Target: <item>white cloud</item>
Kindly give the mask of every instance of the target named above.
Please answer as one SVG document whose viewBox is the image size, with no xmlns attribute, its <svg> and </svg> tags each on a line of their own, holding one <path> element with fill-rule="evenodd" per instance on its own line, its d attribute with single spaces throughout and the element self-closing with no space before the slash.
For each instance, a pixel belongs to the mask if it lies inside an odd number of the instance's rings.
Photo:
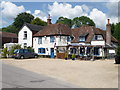
<svg viewBox="0 0 120 90">
<path fill-rule="evenodd" d="M 47 21 L 47 18 L 45 13 L 40 10 L 35 10 L 33 14 L 35 16 L 33 17 L 38 17 L 44 21 Z"/>
<path fill-rule="evenodd" d="M 25 12 L 31 14 L 31 12 L 32 11 L 28 10 Z"/>
<path fill-rule="evenodd" d="M 107 18 L 106 14 L 99 10 L 95 8 L 90 12 L 90 13 L 89 17 L 95 22 L 96 26 L 97 27 L 101 28 L 105 28 Z"/>
<path fill-rule="evenodd" d="M 1 7 L 2 11 L 1 9 L 2 16 L 8 19 L 12 19 L 16 17 L 19 13 L 26 11 L 25 10 L 23 6 L 17 6 L 14 4 L 10 2 L 6 1 L 2 1 L 1 3 Z"/>
<path fill-rule="evenodd" d="M 93 8 L 91 11 L 89 7 L 85 5 L 86 4 L 79 6 L 81 5 L 77 5 L 74 7 L 71 6 L 73 5 L 66 3 L 62 3 L 54 2 L 53 5 L 48 5 L 49 12 L 51 15 L 52 16 L 58 17 L 57 18 L 61 16 L 69 18 L 71 18 L 71 19 L 75 17 L 86 16 L 87 16 L 93 20 L 95 22 L 96 26 L 96 27 L 104 29 L 106 28 L 107 19 L 109 18 L 111 19 L 111 23 L 116 23 L 118 22 L 117 17 L 113 16 L 110 17 L 110 16 L 105 13 L 101 11 L 96 8 Z M 114 6 L 113 4 L 112 6 L 112 1 L 110 6 L 109 4 L 109 7 Z M 114 9 L 113 12 L 115 11 Z M 111 8 L 107 8 L 109 9 Z"/>
<path fill-rule="evenodd" d="M 69 18 L 75 18 L 73 17 L 84 16 L 82 15 L 87 16 L 87 13 L 85 13 L 89 11 L 89 8 L 85 5 L 82 6 L 78 5 L 74 6 L 76 7 L 72 7 L 72 5 L 67 3 L 61 3 L 59 4 L 58 2 L 54 2 L 53 5 L 48 5 L 49 13 L 51 16 L 60 17 L 61 16 Z"/>
</svg>

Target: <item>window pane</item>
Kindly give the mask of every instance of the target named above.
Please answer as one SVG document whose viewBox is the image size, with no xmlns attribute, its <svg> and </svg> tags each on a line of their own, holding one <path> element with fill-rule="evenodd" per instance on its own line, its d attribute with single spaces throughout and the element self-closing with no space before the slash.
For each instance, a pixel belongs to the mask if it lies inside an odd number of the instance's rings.
<svg viewBox="0 0 120 90">
<path fill-rule="evenodd" d="M 80 41 L 85 41 L 85 37 L 84 36 L 80 36 L 79 42 Z"/>
<path fill-rule="evenodd" d="M 39 48 L 38 51 L 38 53 L 43 54 L 45 54 L 45 48 Z"/>
<path fill-rule="evenodd" d="M 24 31 L 24 39 L 27 39 L 27 31 Z"/>
<path fill-rule="evenodd" d="M 80 50 L 80 55 L 84 55 L 85 53 L 85 48 L 81 47 Z"/>
<path fill-rule="evenodd" d="M 38 40 L 38 44 L 42 44 L 42 37 L 39 37 Z"/>
<path fill-rule="evenodd" d="M 71 37 L 69 36 L 67 36 L 67 42 L 70 42 L 71 41 Z"/>
<path fill-rule="evenodd" d="M 53 43 L 55 39 L 55 37 L 54 36 L 50 36 L 50 43 Z"/>
<path fill-rule="evenodd" d="M 96 47 L 94 49 L 94 55 L 99 55 L 99 49 L 100 48 Z"/>
</svg>

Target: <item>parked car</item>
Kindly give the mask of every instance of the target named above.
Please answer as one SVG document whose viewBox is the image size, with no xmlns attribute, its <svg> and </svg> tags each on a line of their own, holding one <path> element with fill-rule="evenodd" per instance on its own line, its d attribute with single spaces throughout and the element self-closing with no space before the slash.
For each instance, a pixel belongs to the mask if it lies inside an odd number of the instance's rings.
<svg viewBox="0 0 120 90">
<path fill-rule="evenodd" d="M 39 55 L 35 53 L 28 49 L 16 49 L 16 51 L 15 49 L 12 57 L 15 58 L 21 59 L 28 58 L 37 58 L 38 56 Z"/>
</svg>

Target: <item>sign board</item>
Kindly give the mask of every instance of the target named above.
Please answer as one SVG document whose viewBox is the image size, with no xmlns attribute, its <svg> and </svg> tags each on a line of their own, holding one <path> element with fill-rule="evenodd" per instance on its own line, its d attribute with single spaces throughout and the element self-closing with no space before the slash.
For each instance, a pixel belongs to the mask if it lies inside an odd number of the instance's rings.
<svg viewBox="0 0 120 90">
<path fill-rule="evenodd" d="M 115 53 L 115 50 L 109 50 L 109 53 Z"/>
</svg>

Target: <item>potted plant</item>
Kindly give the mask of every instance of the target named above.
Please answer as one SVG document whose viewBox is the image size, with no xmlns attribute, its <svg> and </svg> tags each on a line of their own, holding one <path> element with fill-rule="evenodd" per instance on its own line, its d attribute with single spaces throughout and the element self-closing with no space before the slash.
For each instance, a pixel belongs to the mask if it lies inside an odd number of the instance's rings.
<svg viewBox="0 0 120 90">
<path fill-rule="evenodd" d="M 115 62 L 116 64 L 120 64 L 120 46 L 118 46 L 117 51 L 115 58 Z"/>
<path fill-rule="evenodd" d="M 72 60 L 75 60 L 75 54 L 72 54 Z"/>
<path fill-rule="evenodd" d="M 65 56 L 65 60 L 69 59 L 68 58 L 68 52 L 66 50 Z"/>
</svg>

